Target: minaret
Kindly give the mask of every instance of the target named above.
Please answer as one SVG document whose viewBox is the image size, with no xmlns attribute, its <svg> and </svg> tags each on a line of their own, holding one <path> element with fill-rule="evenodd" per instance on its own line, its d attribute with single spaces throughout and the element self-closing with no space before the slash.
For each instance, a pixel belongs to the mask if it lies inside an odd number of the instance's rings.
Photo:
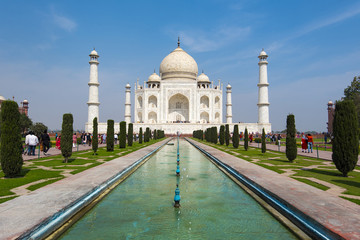
<svg viewBox="0 0 360 240">
<path fill-rule="evenodd" d="M 231 90 L 232 88 L 230 84 L 228 84 L 226 88 L 227 88 L 226 95 L 227 99 L 226 97 L 226 123 L 230 124 L 231 122 L 232 124 L 232 108 L 231 93 L 232 91 Z"/>
<path fill-rule="evenodd" d="M 259 59 L 259 83 L 256 85 L 259 87 L 258 96 L 258 123 L 269 123 L 269 105 L 270 105 L 268 101 L 268 86 L 269 86 L 267 74 L 267 64 L 268 66 L 267 58 L 268 56 L 264 50 L 263 49 L 258 57 Z"/>
<path fill-rule="evenodd" d="M 125 121 L 127 124 L 131 123 L 131 89 L 130 91 L 131 87 L 129 83 L 126 85 L 125 100 Z"/>
<path fill-rule="evenodd" d="M 90 68 L 90 79 L 88 84 L 89 86 L 89 101 L 87 102 L 88 106 L 88 124 L 92 126 L 93 120 L 96 116 L 99 123 L 99 104 L 100 106 L 99 97 L 99 93 L 98 88 L 99 90 L 98 73 L 98 63 L 99 65 L 98 58 L 99 56 L 95 49 L 90 53 L 90 62 L 89 60 Z"/>
</svg>

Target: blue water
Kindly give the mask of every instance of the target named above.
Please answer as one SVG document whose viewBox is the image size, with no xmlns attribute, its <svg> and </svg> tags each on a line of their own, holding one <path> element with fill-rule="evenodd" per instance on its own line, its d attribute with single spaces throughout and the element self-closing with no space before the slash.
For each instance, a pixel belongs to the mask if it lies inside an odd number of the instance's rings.
<svg viewBox="0 0 360 240">
<path fill-rule="evenodd" d="M 273 217 L 236 184 L 223 173 L 197 150 L 185 141 L 180 141 L 180 159 L 181 177 L 175 177 L 177 145 L 167 145 L 158 152 L 126 180 L 118 186 L 98 204 L 64 234 L 60 239 L 297 239 L 293 234 Z M 181 207 L 177 209 L 173 207 L 174 191 L 178 182 L 181 198 Z"/>
</svg>

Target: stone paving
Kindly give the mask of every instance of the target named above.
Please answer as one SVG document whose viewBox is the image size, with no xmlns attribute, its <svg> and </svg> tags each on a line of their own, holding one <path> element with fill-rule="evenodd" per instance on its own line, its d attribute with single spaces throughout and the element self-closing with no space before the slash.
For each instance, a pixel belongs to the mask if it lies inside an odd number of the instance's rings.
<svg viewBox="0 0 360 240">
<path fill-rule="evenodd" d="M 194 143 L 224 163 L 230 166 L 240 173 L 271 192 L 283 199 L 301 211 L 317 221 L 327 228 L 338 234 L 345 239 L 360 239 L 360 206 L 356 204 L 338 197 L 344 190 L 337 186 L 320 181 L 319 183 L 331 188 L 326 192 L 288 177 L 292 174 L 291 170 L 286 169 L 285 174 L 280 174 L 257 165 L 245 160 L 196 141 L 189 139 Z M 310 179 L 314 181 L 319 181 L 316 179 Z M 312 167 L 317 167 L 313 165 Z"/>
<path fill-rule="evenodd" d="M 87 170 L 60 180 L 52 184 L 47 185 L 34 191 L 23 193 L 23 195 L 4 203 L 0 204 L 0 239 L 15 239 L 27 231 L 33 228 L 45 220 L 69 205 L 96 187 L 103 183 L 128 167 L 139 159 L 152 151 L 168 140 L 166 139 L 156 143 L 122 157 L 117 158 Z"/>
</svg>

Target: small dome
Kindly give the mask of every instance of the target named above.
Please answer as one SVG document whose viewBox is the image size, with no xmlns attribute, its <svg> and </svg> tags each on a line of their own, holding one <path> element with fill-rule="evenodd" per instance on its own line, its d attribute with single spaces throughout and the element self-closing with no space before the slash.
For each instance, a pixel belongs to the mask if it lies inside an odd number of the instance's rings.
<svg viewBox="0 0 360 240">
<path fill-rule="evenodd" d="M 206 74 L 202 73 L 197 77 L 197 81 L 200 82 L 210 82 L 209 78 Z"/>
<path fill-rule="evenodd" d="M 24 99 L 26 100 L 23 100 L 23 103 L 28 103 L 28 100 Z"/>
<path fill-rule="evenodd" d="M 6 99 L 2 96 L 0 94 L 0 101 L 5 101 Z"/>
<path fill-rule="evenodd" d="M 198 67 L 196 61 L 187 53 L 186 53 L 182 48 L 178 47 L 163 59 L 160 65 L 160 73 L 162 80 L 164 80 L 170 78 L 189 78 L 195 80 L 197 76 L 198 72 Z"/>
<path fill-rule="evenodd" d="M 268 56 L 264 50 L 263 48 L 259 55 L 259 59 L 261 57 L 268 57 Z"/>
<path fill-rule="evenodd" d="M 332 105 L 334 103 L 330 100 L 328 103 L 328 105 Z"/>
<path fill-rule="evenodd" d="M 153 74 L 149 76 L 148 81 L 149 82 L 160 82 L 161 80 L 160 76 L 158 75 L 154 72 Z"/>
<path fill-rule="evenodd" d="M 130 84 L 128 82 L 126 85 L 126 88 L 131 88 Z"/>
<path fill-rule="evenodd" d="M 228 84 L 226 88 L 229 89 L 231 89 L 232 88 L 230 84 Z"/>
<path fill-rule="evenodd" d="M 89 56 L 95 56 L 99 57 L 98 53 L 96 53 L 98 52 L 94 50 L 96 49 L 92 50 Z"/>
</svg>

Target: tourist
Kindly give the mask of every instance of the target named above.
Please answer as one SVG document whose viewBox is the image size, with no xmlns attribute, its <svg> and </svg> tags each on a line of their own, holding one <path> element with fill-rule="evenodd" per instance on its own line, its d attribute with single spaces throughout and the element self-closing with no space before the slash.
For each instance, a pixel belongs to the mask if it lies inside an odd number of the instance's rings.
<svg viewBox="0 0 360 240">
<path fill-rule="evenodd" d="M 31 130 L 29 134 L 26 138 L 25 143 L 29 146 L 29 150 L 28 155 L 35 155 L 35 149 L 38 143 L 39 143 L 38 139 Z"/>
<path fill-rule="evenodd" d="M 250 142 L 251 144 L 253 140 L 253 134 L 250 134 L 249 138 Z"/>
<path fill-rule="evenodd" d="M 91 135 L 89 132 L 87 135 L 87 140 L 88 146 L 91 146 L 92 138 L 91 140 Z M 95 135 L 95 137 L 96 137 L 96 136 Z"/>
<path fill-rule="evenodd" d="M 307 139 L 308 137 L 308 153 L 310 153 L 310 149 L 312 154 L 313 150 L 313 138 L 311 134 L 308 134 Z"/>
<path fill-rule="evenodd" d="M 279 147 L 281 144 L 281 137 L 282 139 L 281 134 L 278 134 L 277 138 Z"/>
<path fill-rule="evenodd" d="M 46 129 L 45 129 L 43 134 L 41 135 L 41 139 L 43 146 L 43 151 L 44 155 L 47 155 L 47 153 L 50 147 L 50 139 L 49 134 L 48 134 Z"/>
<path fill-rule="evenodd" d="M 105 144 L 106 142 L 106 136 L 105 132 L 102 136 L 102 143 Z"/>
<path fill-rule="evenodd" d="M 118 136 L 119 135 L 115 134 L 114 135 L 115 144 L 117 144 Z"/>
<path fill-rule="evenodd" d="M 73 138 L 73 147 L 76 147 L 77 139 L 76 133 L 74 133 L 73 136 L 72 140 Z"/>
<path fill-rule="evenodd" d="M 56 139 L 56 149 L 61 150 L 61 136 L 58 136 Z"/>
<path fill-rule="evenodd" d="M 308 146 L 307 138 L 304 134 L 303 132 L 302 136 L 301 141 L 302 152 L 305 152 L 306 154 Z"/>
</svg>

